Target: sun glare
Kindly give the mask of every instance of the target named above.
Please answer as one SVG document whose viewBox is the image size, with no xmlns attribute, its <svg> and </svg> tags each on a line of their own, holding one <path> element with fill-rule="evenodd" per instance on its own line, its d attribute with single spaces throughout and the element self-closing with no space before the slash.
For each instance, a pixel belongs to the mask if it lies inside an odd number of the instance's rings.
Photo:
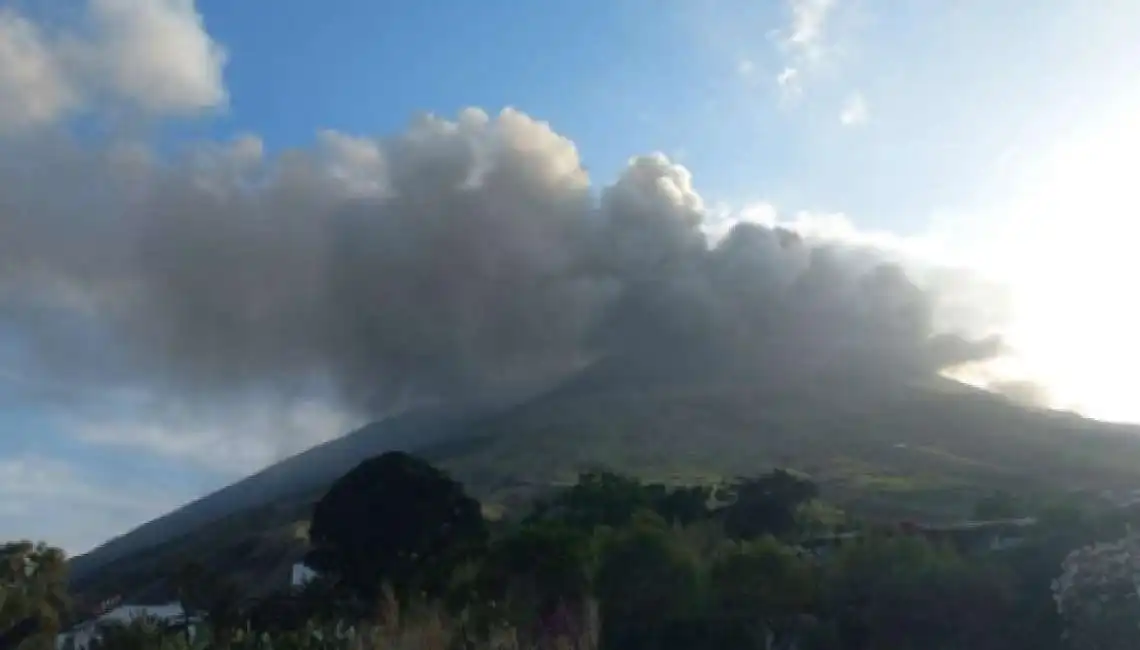
<svg viewBox="0 0 1140 650">
<path fill-rule="evenodd" d="M 1122 112 L 1059 139 L 1039 157 L 1025 165 L 1012 200 L 999 214 L 998 235 L 986 249 L 1004 254 L 988 256 L 987 264 L 1013 291 L 1014 319 L 1005 335 L 1017 358 L 1006 367 L 1047 388 L 1054 406 L 1069 408 L 1098 419 L 1140 421 L 1140 391 L 1134 377 L 1140 362 L 1140 255 L 1137 248 L 1140 220 L 1140 111 Z"/>
</svg>

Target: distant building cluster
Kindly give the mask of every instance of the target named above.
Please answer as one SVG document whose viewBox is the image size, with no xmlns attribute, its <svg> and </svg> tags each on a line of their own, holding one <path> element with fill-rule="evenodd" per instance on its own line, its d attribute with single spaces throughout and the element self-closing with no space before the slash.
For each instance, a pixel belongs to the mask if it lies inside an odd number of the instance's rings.
<svg viewBox="0 0 1140 650">
<path fill-rule="evenodd" d="M 101 631 L 110 625 L 128 625 L 135 621 L 144 620 L 163 627 L 185 627 L 190 639 L 194 638 L 198 627 L 204 620 L 202 616 L 187 612 L 181 603 L 176 601 L 162 604 L 123 604 L 120 595 L 99 602 L 90 618 L 77 624 L 56 637 L 56 650 L 88 650 L 96 639 L 100 638 Z M 303 587 L 317 577 L 318 573 L 302 563 L 294 563 L 291 568 L 290 587 L 295 588 Z"/>
<path fill-rule="evenodd" d="M 1140 504 L 1140 488 L 1128 490 L 1106 490 L 1101 493 L 1101 497 L 1115 506 L 1121 508 L 1127 508 L 1135 505 Z"/>
<path fill-rule="evenodd" d="M 87 650 L 100 636 L 102 629 L 111 625 L 127 625 L 137 620 L 147 620 L 163 626 L 185 625 L 192 640 L 195 630 L 195 626 L 201 623 L 201 617 L 188 616 L 181 604 L 177 602 L 157 605 L 125 605 L 121 604 L 114 606 L 108 611 L 86 621 L 80 623 L 56 637 L 56 650 Z"/>
</svg>

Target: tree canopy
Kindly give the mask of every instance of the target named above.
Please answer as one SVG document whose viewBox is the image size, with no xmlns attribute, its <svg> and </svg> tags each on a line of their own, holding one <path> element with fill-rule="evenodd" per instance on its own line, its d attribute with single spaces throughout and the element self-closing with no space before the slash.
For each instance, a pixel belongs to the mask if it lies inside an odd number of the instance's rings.
<svg viewBox="0 0 1140 650">
<path fill-rule="evenodd" d="M 70 602 L 67 592 L 67 572 L 66 557 L 61 550 L 44 544 L 23 541 L 3 544 L 0 548 L 0 643 L 13 647 L 35 637 L 37 646 L 52 647 L 54 634 L 59 630 L 68 614 Z"/>
<path fill-rule="evenodd" d="M 413 592 L 438 593 L 444 589 L 454 568 L 480 551 L 488 538 L 479 503 L 465 493 L 463 486 L 429 463 L 403 452 L 390 452 L 365 461 L 334 483 L 314 508 L 310 531 L 311 549 L 305 562 L 316 570 L 332 574 L 353 594 L 368 600 L 380 598 L 383 584 L 389 584 L 400 595 Z"/>
<path fill-rule="evenodd" d="M 765 535 L 785 535 L 796 528 L 796 513 L 800 505 L 818 497 L 818 487 L 809 479 L 779 468 L 767 474 L 753 478 L 739 479 L 729 490 L 733 502 L 724 509 L 724 523 L 726 532 L 732 537 L 740 539 L 753 539 Z"/>
<path fill-rule="evenodd" d="M 1018 532 L 1020 544 L 1000 547 L 947 543 L 935 528 L 839 519 L 809 479 L 784 469 L 718 486 L 668 486 L 606 471 L 584 472 L 577 483 L 536 506 L 531 517 L 505 517 L 490 535 L 478 503 L 443 472 L 408 454 L 391 453 L 366 461 L 336 482 L 314 508 L 308 563 L 322 575 L 301 591 L 283 590 L 238 600 L 229 579 L 193 562 L 177 574 L 178 595 L 188 610 L 206 614 L 205 642 L 161 621 L 142 621 L 106 632 L 99 650 L 188 650 L 205 647 L 251 650 L 269 647 L 339 650 L 349 647 L 550 648 L 657 650 L 724 648 L 779 650 L 1091 650 L 1134 646 L 1137 536 L 1129 534 L 1114 544 L 1083 544 L 1127 532 L 1126 512 L 1069 507 L 1075 516 L 1041 518 L 1045 523 Z M 66 606 L 63 556 L 56 549 L 24 542 L 0 546 L 0 650 L 48 650 L 52 626 Z"/>
</svg>

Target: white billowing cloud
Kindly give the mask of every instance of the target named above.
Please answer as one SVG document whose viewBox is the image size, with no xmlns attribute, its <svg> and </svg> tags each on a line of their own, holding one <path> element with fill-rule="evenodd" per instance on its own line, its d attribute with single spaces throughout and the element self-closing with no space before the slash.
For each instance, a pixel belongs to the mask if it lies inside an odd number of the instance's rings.
<svg viewBox="0 0 1140 650">
<path fill-rule="evenodd" d="M 933 229 L 911 235 L 900 235 L 889 231 L 861 229 L 849 215 L 839 212 L 799 211 L 783 212 L 772 202 L 756 202 L 740 207 L 719 205 L 709 210 L 701 227 L 712 242 L 722 242 L 736 225 L 751 224 L 795 233 L 806 241 L 818 245 L 837 245 L 847 250 L 871 252 L 869 263 L 890 262 L 905 270 L 910 280 L 923 290 L 939 298 L 931 307 L 931 317 L 936 330 L 961 333 L 974 340 L 1003 334 L 1013 319 L 1010 286 L 1006 282 L 979 271 L 954 236 Z M 1015 379 L 1019 380 L 1018 392 L 1024 394 L 1025 376 L 1015 371 L 1017 361 L 1009 356 L 1012 351 L 1007 348 L 998 356 L 952 368 L 942 374 L 980 387 L 1003 391 Z M 1036 390 L 1043 395 L 1048 391 L 1037 385 Z"/>
<path fill-rule="evenodd" d="M 92 41 L 81 45 L 93 68 L 92 78 L 106 79 L 108 90 L 137 104 L 148 111 L 159 114 L 193 113 L 223 104 L 227 97 L 222 75 L 226 57 L 225 51 L 208 35 L 193 0 L 90 0 L 90 19 L 94 37 Z"/>
<path fill-rule="evenodd" d="M 18 539 L 43 540 L 72 554 L 81 553 L 130 526 L 162 514 L 186 499 L 188 495 L 172 495 L 156 492 L 152 485 L 140 490 L 138 485 L 110 486 L 83 473 L 74 463 L 55 458 L 26 454 L 0 459 L 0 539 Z"/>
<path fill-rule="evenodd" d="M 58 53 L 52 50 L 38 26 L 12 9 L 0 7 L 0 128 L 6 126 L 18 128 L 52 121 L 75 106 L 78 100 L 76 89 L 71 84 Z"/>
<path fill-rule="evenodd" d="M 778 45 L 785 62 L 784 66 L 777 75 L 776 81 L 784 98 L 793 98 L 801 92 L 804 75 L 815 67 L 824 56 L 827 49 L 827 27 L 837 0 L 788 0 L 789 24 L 778 33 Z"/>
<path fill-rule="evenodd" d="M 844 103 L 840 112 L 839 119 L 840 123 L 846 126 L 857 126 L 866 123 L 869 118 L 869 109 L 866 101 L 864 97 L 861 93 L 856 92 L 848 96 Z"/>
<path fill-rule="evenodd" d="M 0 8 L 0 130 L 22 129 L 50 124 L 75 113 L 102 105 L 123 106 L 151 115 L 189 115 L 224 105 L 228 98 L 222 75 L 227 53 L 208 34 L 192 0 L 86 0 L 77 22 L 64 25 L 41 25 L 12 8 Z"/>
<path fill-rule="evenodd" d="M 702 229 L 712 242 L 721 242 L 737 224 L 754 224 L 769 228 L 776 228 L 796 233 L 807 241 L 873 250 L 882 259 L 901 265 L 919 281 L 928 269 L 943 269 L 963 267 L 968 263 L 959 256 L 952 243 L 937 233 L 932 232 L 905 236 L 882 230 L 870 230 L 859 228 L 849 215 L 841 212 L 824 212 L 801 210 L 790 213 L 781 211 L 774 203 L 756 202 L 741 207 L 719 206 L 709 210 L 702 224 Z M 953 293 L 960 296 L 964 291 L 977 288 L 977 283 L 965 282 Z M 987 323 L 1000 322 L 1002 319 L 988 319 Z M 943 299 L 956 297 L 948 294 Z"/>
<path fill-rule="evenodd" d="M 331 177 L 344 184 L 346 191 L 364 197 L 382 197 L 387 190 L 383 181 L 385 177 L 385 163 L 382 152 L 377 142 L 367 138 L 357 137 L 331 130 L 324 130 L 318 133 L 318 149 Z"/>
<path fill-rule="evenodd" d="M 859 229 L 847 214 L 835 212 L 825 213 L 800 210 L 790 215 L 780 213 L 776 207 L 766 202 L 747 206 L 736 214 L 739 222 L 754 223 L 775 228 L 783 228 L 797 233 L 809 240 L 829 242 L 841 242 L 849 245 L 870 247 L 893 254 L 904 254 L 915 259 L 930 260 L 935 246 L 933 239 L 921 237 L 905 237 L 884 231 L 870 231 Z"/>
<path fill-rule="evenodd" d="M 0 325 L 26 352 L 14 360 L 19 383 L 47 408 L 68 418 L 63 427 L 87 443 L 191 461 L 229 476 L 241 474 L 420 399 L 463 402 L 523 395 L 566 377 L 592 358 L 638 346 L 669 345 L 722 323 L 741 333 L 746 313 L 787 314 L 778 329 L 806 350 L 841 352 L 825 343 L 876 334 L 866 345 L 929 366 L 922 330 L 883 340 L 873 310 L 851 311 L 845 299 L 828 323 L 796 323 L 799 300 L 829 300 L 851 289 L 847 282 L 883 259 L 878 241 L 857 241 L 858 230 L 838 216 L 777 217 L 774 209 L 755 209 L 736 219 L 751 226 L 707 240 L 700 231 L 711 214 L 686 168 L 659 154 L 632 158 L 615 182 L 594 190 L 572 143 L 545 124 L 511 108 L 492 116 L 471 108 L 452 121 L 430 116 L 415 120 L 404 133 L 378 139 L 324 131 L 312 146 L 268 156 L 256 136 L 193 144 L 177 156 L 164 157 L 140 143 L 115 140 L 78 145 L 59 133 L 19 139 L 0 149 L 0 186 L 9 209 L 0 212 Z M 833 294 L 777 296 L 762 268 L 788 278 L 809 268 L 808 250 L 818 241 L 859 245 L 858 268 L 836 267 L 823 252 L 815 283 L 840 283 Z M 661 281 L 681 287 L 708 287 L 707 295 L 636 296 L 622 285 L 656 292 Z M 812 234 L 807 246 L 787 243 L 776 228 Z M 883 275 L 884 289 L 914 297 L 904 282 Z M 695 330 L 688 320 L 704 310 L 711 317 Z"/>
</svg>

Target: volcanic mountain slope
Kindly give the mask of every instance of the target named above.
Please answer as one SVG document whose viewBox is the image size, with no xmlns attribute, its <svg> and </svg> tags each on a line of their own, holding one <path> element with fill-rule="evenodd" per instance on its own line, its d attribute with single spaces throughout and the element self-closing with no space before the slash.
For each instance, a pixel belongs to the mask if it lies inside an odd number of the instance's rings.
<svg viewBox="0 0 1140 650">
<path fill-rule="evenodd" d="M 905 383 L 830 377 L 771 378 L 698 373 L 668 380 L 628 364 L 599 365 L 560 387 L 517 406 L 489 413 L 421 411 L 377 423 L 287 460 L 116 539 L 73 562 L 73 580 L 80 593 L 132 592 L 154 587 L 154 578 L 189 557 L 235 568 L 252 563 L 278 572 L 302 553 L 308 508 L 330 482 L 364 458 L 392 448 L 416 451 L 450 471 L 486 503 L 513 508 L 553 485 L 570 481 L 580 469 L 598 464 L 663 481 L 705 481 L 758 472 L 779 464 L 809 472 L 822 486 L 826 498 L 862 515 L 936 520 L 964 517 L 979 495 L 1000 487 L 1023 492 L 1140 486 L 1140 428 L 1102 423 L 1064 413 L 1024 407 L 1005 398 L 940 378 Z"/>
<path fill-rule="evenodd" d="M 473 432 L 485 442 L 442 462 L 458 478 L 489 493 L 495 501 L 508 500 L 513 488 L 573 480 L 576 469 L 599 463 L 662 480 L 699 481 L 760 472 L 777 464 L 804 470 L 822 484 L 826 498 L 863 513 L 935 519 L 965 517 L 978 496 L 997 488 L 1028 492 L 1121 487 L 1140 484 L 1140 428 L 1094 422 L 1069 414 L 1025 408 L 1004 398 L 946 380 L 933 380 L 920 385 L 858 390 L 818 385 L 814 391 L 784 386 L 724 385 L 683 385 L 601 392 L 554 393 L 475 426 Z"/>
<path fill-rule="evenodd" d="M 289 502 L 295 498 L 304 499 L 314 491 L 318 492 L 362 459 L 392 449 L 413 449 L 460 434 L 471 417 L 460 411 L 433 409 L 413 412 L 368 425 L 354 432 L 286 459 L 234 484 L 199 499 L 110 541 L 71 562 L 71 576 L 81 582 L 91 571 L 125 557 L 138 554 L 232 516 Z"/>
</svg>

